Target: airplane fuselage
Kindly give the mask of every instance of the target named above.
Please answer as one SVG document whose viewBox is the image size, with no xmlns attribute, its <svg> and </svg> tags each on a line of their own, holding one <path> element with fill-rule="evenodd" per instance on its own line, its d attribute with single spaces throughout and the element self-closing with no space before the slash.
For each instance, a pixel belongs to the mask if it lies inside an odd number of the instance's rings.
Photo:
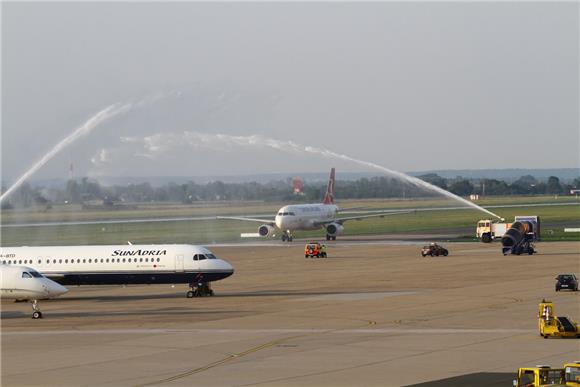
<svg viewBox="0 0 580 387">
<path fill-rule="evenodd" d="M 0 249 L 0 263 L 11 265 L 25 265 L 35 269 L 54 281 L 64 285 L 136 284 L 162 284 L 208 282 L 220 280 L 233 274 L 234 269 L 227 261 L 217 258 L 205 247 L 190 245 L 111 245 L 109 246 L 56 246 L 34 247 L 5 247 Z"/>
<path fill-rule="evenodd" d="M 288 205 L 281 208 L 278 212 L 275 218 L 275 225 L 281 230 L 288 232 L 292 232 L 298 230 L 314 230 L 322 228 L 324 224 L 333 222 L 336 218 L 338 211 L 338 207 L 333 204 L 304 204 L 300 205 Z"/>
</svg>

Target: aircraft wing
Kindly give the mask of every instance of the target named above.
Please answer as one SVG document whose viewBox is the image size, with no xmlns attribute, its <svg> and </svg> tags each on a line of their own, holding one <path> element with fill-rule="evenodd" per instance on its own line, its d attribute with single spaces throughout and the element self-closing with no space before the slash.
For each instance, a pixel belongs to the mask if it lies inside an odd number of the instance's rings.
<svg viewBox="0 0 580 387">
<path fill-rule="evenodd" d="M 243 221 L 258 222 L 263 224 L 267 224 L 271 226 L 275 226 L 275 220 L 263 219 L 256 218 L 242 217 L 222 216 L 218 216 L 217 219 L 236 220 Z"/>
<path fill-rule="evenodd" d="M 347 217 L 339 218 L 331 221 L 317 222 L 315 225 L 320 226 L 332 223 L 337 223 L 342 225 L 345 221 L 352 220 L 362 220 L 367 218 L 371 218 L 378 217 L 382 218 L 386 216 L 413 213 L 417 211 L 390 211 L 392 212 L 375 213 L 375 214 Z"/>
</svg>

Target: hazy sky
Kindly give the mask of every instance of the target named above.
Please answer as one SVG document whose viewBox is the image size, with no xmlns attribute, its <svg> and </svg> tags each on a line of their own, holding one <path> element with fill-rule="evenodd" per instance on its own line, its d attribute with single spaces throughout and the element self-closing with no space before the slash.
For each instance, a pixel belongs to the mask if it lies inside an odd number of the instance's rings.
<svg viewBox="0 0 580 387">
<path fill-rule="evenodd" d="M 2 173 L 5 180 L 19 176 L 52 147 L 97 112 L 114 103 L 136 103 L 143 98 L 159 97 L 156 102 L 144 103 L 100 125 L 48 163 L 34 177 L 67 177 L 69 163 L 73 161 L 76 175 L 221 175 L 303 171 L 325 171 L 331 164 L 349 171 L 361 171 L 357 165 L 250 144 L 242 136 L 257 136 L 325 148 L 401 171 L 479 168 L 540 168 L 579 167 L 579 2 L 498 2 L 272 3 L 3 3 L 2 10 Z"/>
</svg>

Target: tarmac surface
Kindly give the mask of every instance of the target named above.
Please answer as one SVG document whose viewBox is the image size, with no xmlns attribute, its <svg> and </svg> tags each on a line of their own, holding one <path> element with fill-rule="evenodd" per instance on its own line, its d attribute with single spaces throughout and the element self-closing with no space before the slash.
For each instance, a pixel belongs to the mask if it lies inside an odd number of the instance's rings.
<svg viewBox="0 0 580 387">
<path fill-rule="evenodd" d="M 536 256 L 502 256 L 498 244 L 448 243 L 449 257 L 421 258 L 419 242 L 368 241 L 362 242 L 341 241 L 328 245 L 329 258 L 304 259 L 302 243 L 211 247 L 213 252 L 231 262 L 237 270 L 232 277 L 214 284 L 215 297 L 185 298 L 186 285 L 73 287 L 60 299 L 40 302 L 45 318 L 32 321 L 30 304 L 2 301 L 1 320 L 1 385 L 85 386 L 100 385 L 125 386 L 163 385 L 228 386 L 394 386 L 509 385 L 517 367 L 545 364 L 556 366 L 580 359 L 580 339 L 542 339 L 537 332 L 537 307 L 543 297 L 555 302 L 557 314 L 580 320 L 579 293 L 553 291 L 557 273 L 580 272 L 580 243 L 538 243 Z"/>
</svg>

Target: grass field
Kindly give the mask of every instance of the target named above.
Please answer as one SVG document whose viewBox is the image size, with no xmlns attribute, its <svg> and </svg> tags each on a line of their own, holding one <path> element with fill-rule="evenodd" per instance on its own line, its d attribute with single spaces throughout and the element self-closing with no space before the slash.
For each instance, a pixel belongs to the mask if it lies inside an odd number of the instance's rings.
<svg viewBox="0 0 580 387">
<path fill-rule="evenodd" d="M 257 223 L 223 220 L 205 220 L 201 221 L 177 221 L 107 224 L 1 227 L 2 246 L 40 245 L 123 244 L 129 241 L 133 243 L 190 243 L 205 244 L 240 241 L 240 232 L 257 232 Z M 190 205 L 139 203 L 137 209 L 113 211 L 86 211 L 77 206 L 58 206 L 48 211 L 2 211 L 2 224 L 68 221 L 135 219 L 229 215 L 262 215 L 269 219 L 284 203 L 244 202 L 212 203 Z M 386 217 L 346 222 L 345 235 L 401 234 L 418 233 L 451 234 L 458 235 L 460 240 L 474 240 L 476 221 L 489 217 L 484 213 L 471 209 L 457 210 L 423 211 Z M 556 205 L 576 202 L 576 197 L 509 197 L 488 199 L 477 203 L 484 205 L 519 205 L 545 203 L 552 205 L 527 207 L 505 207 L 492 210 L 508 220 L 517 215 L 540 215 L 542 220 L 542 240 L 580 240 L 580 233 L 563 233 L 564 227 L 580 227 L 580 205 Z M 421 200 L 353 200 L 339 202 L 342 208 L 384 209 L 450 207 L 457 205 L 455 201 L 447 200 L 425 199 Z M 324 230 L 310 232 L 298 232 L 295 237 L 324 238 Z"/>
</svg>

